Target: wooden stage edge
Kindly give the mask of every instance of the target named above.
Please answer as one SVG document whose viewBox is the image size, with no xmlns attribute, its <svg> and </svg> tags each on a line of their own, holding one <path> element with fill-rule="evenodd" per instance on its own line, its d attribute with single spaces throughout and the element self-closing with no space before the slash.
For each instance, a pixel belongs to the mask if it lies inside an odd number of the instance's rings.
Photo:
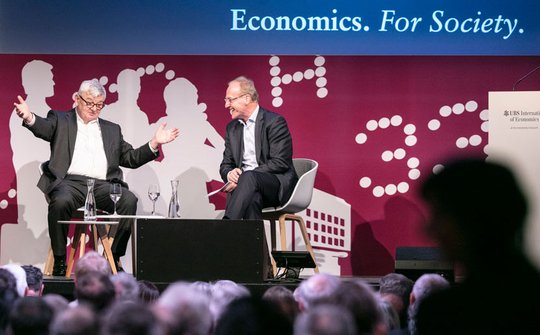
<svg viewBox="0 0 540 335">
<path fill-rule="evenodd" d="M 44 294 L 54 293 L 63 296 L 69 300 L 74 300 L 74 284 L 73 279 L 69 279 L 64 277 L 44 276 L 43 283 L 44 281 Z M 270 287 L 281 285 L 293 290 L 299 285 L 304 278 L 300 278 L 299 280 L 289 280 L 285 279 L 281 280 L 271 280 L 263 282 L 253 283 L 238 283 L 243 285 L 249 289 L 253 296 L 260 296 Z M 379 285 L 380 277 L 363 277 L 341 276 L 341 280 L 348 280 L 359 279 L 364 281 L 378 291 Z M 160 282 L 153 282 L 161 292 L 167 288 L 170 283 Z"/>
</svg>

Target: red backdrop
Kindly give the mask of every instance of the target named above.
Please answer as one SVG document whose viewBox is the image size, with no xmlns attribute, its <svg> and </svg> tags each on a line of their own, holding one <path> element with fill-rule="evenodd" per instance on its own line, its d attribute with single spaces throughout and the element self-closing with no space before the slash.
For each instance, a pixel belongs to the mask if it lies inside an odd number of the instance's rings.
<svg viewBox="0 0 540 335">
<path fill-rule="evenodd" d="M 139 104 L 151 123 L 165 115 L 164 88 L 168 82 L 167 71 L 174 71 L 174 77 L 185 77 L 198 88 L 199 102 L 206 102 L 208 121 L 222 136 L 230 116 L 223 103 L 227 82 L 239 75 L 246 75 L 254 80 L 261 96 L 260 104 L 285 116 L 292 133 L 294 144 L 294 157 L 310 157 L 320 163 L 315 188 L 343 199 L 351 205 L 351 249 L 349 257 L 341 260 L 342 274 L 363 275 L 379 275 L 392 271 L 396 246 L 422 246 L 431 244 L 421 231 L 422 209 L 415 194 L 418 183 L 432 167 L 455 155 L 486 155 L 487 133 L 486 113 L 489 91 L 510 90 L 515 80 L 539 63 L 540 57 L 390 57 L 362 56 L 358 57 L 332 56 L 324 57 L 322 66 L 314 65 L 315 56 L 279 56 L 279 74 L 271 64 L 272 56 L 139 56 L 75 55 L 0 55 L 0 104 L 4 111 L 0 116 L 0 142 L 3 148 L 0 158 L 0 200 L 4 200 L 0 215 L 0 224 L 17 222 L 16 197 L 10 197 L 9 191 L 18 187 L 11 158 L 9 119 L 16 96 L 24 94 L 21 79 L 21 69 L 28 61 L 39 59 L 53 65 L 55 94 L 46 101 L 55 109 L 68 110 L 72 103 L 71 96 L 82 80 L 106 76 L 111 83 L 122 69 L 146 68 L 150 65 L 163 64 L 165 70 L 142 76 Z M 285 83 L 284 75 L 299 72 L 305 73 L 298 82 Z M 398 185 L 398 191 L 389 188 L 374 196 L 375 185 Z M 539 86 L 537 77 L 519 85 L 521 90 Z M 276 87 L 281 89 L 282 104 L 276 108 L 273 104 Z M 306 79 L 305 70 L 321 68 L 312 79 Z M 28 180 L 24 187 L 35 187 L 36 180 Z M 217 208 L 223 208 L 223 200 L 219 197 L 215 202 Z M 277 76 L 283 78 L 278 86 L 272 79 Z M 117 100 L 115 94 L 109 94 L 107 101 Z M 362 184 L 363 177 L 368 177 L 371 183 Z M 407 188 L 399 188 L 405 181 Z M 190 157 L 177 157 L 186 161 Z"/>
</svg>

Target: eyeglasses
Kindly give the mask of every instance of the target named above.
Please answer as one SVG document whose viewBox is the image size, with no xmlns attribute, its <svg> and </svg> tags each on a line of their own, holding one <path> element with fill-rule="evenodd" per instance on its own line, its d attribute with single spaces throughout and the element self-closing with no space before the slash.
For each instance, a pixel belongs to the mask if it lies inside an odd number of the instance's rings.
<svg viewBox="0 0 540 335">
<path fill-rule="evenodd" d="M 97 109 L 95 110 L 100 110 L 104 108 L 105 104 L 103 103 L 96 103 L 98 104 L 91 102 L 87 101 L 80 95 L 77 96 L 85 103 L 86 107 L 90 108 L 91 109 L 95 107 Z"/>
<path fill-rule="evenodd" d="M 239 96 L 232 98 L 224 98 L 224 100 L 227 104 L 228 101 L 229 104 L 236 100 L 237 99 L 242 97 L 249 94 L 246 94 L 248 93 L 244 94 L 243 94 Z"/>
</svg>

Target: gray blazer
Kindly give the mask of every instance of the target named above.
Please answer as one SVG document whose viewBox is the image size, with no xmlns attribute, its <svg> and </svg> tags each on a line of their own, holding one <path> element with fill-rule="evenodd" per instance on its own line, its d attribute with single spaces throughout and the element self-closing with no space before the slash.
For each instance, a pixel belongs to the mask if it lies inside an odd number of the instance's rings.
<svg viewBox="0 0 540 335">
<path fill-rule="evenodd" d="M 38 187 L 47 195 L 66 175 L 72 159 L 77 135 L 77 126 L 76 111 L 73 109 L 67 112 L 49 111 L 46 119 L 35 115 L 35 123 L 31 126 L 23 123 L 34 135 L 50 143 L 51 155 L 47 166 L 38 183 Z M 111 180 L 115 179 L 121 182 L 123 177 L 121 167 L 136 168 L 156 158 L 156 154 L 152 151 L 147 143 L 136 149 L 123 140 L 121 129 L 119 125 L 103 119 L 99 119 L 105 153 L 108 164 L 106 179 Z"/>
<path fill-rule="evenodd" d="M 257 116 L 255 132 L 255 141 L 257 161 L 259 166 L 254 170 L 275 174 L 280 183 L 279 200 L 282 205 L 289 199 L 298 179 L 293 165 L 292 158 L 293 153 L 291 136 L 285 119 L 280 115 L 270 111 L 260 108 Z M 220 174 L 225 183 L 227 180 L 227 175 L 229 171 L 235 168 L 241 168 L 243 152 L 243 125 L 237 120 L 233 120 L 226 126 L 225 148 L 223 156 L 223 160 L 220 166 Z"/>
</svg>

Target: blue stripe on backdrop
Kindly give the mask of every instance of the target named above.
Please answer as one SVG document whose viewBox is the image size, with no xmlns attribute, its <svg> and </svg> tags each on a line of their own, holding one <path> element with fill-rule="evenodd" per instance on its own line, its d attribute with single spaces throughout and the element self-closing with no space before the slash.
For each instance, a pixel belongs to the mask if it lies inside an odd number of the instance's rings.
<svg viewBox="0 0 540 335">
<path fill-rule="evenodd" d="M 81 54 L 163 54 L 238 55 L 282 54 L 301 55 L 312 54 L 335 55 L 540 55 L 540 2 L 527 0 L 474 0 L 435 1 L 431 0 L 404 1 L 312 0 L 283 0 L 263 1 L 241 0 L 226 1 L 220 0 L 115 0 L 73 1 L 57 0 L 0 0 L 0 53 Z"/>
</svg>

